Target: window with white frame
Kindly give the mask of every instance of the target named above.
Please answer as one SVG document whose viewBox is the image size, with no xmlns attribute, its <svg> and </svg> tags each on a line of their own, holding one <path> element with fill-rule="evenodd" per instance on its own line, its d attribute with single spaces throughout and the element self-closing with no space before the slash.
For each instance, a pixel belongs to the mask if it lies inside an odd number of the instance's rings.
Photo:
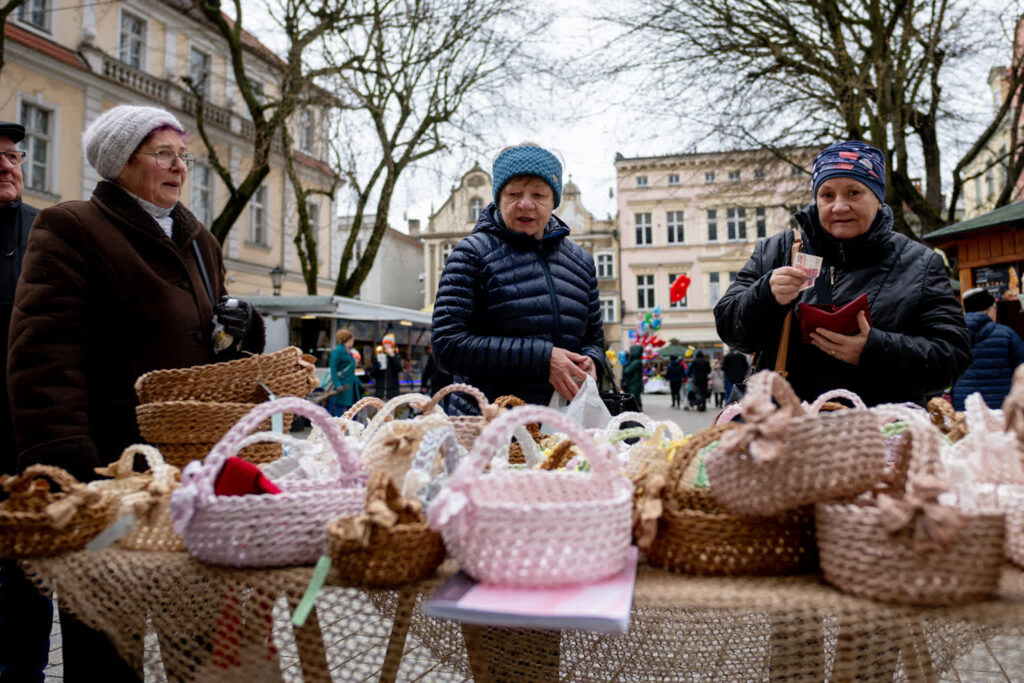
<svg viewBox="0 0 1024 683">
<path fill-rule="evenodd" d="M 320 208 L 319 203 L 311 201 L 306 203 L 307 215 L 310 227 L 315 236 L 319 228 L 320 216 Z"/>
<path fill-rule="evenodd" d="M 764 180 L 766 175 L 764 168 L 756 168 L 753 172 L 753 176 L 754 180 Z"/>
<path fill-rule="evenodd" d="M 648 187 L 648 176 L 636 176 L 636 188 L 644 188 Z"/>
<path fill-rule="evenodd" d="M 23 181 L 26 188 L 44 192 L 50 192 L 52 138 L 54 130 L 54 112 L 39 105 L 27 102 L 21 102 L 20 120 L 26 131 L 22 146 L 26 154 L 22 168 Z"/>
<path fill-rule="evenodd" d="M 981 176 L 976 176 L 974 179 L 975 205 L 975 207 L 981 206 L 983 202 L 981 180 Z"/>
<path fill-rule="evenodd" d="M 682 244 L 685 242 L 684 233 L 684 211 L 666 211 L 667 240 L 669 244 Z"/>
<path fill-rule="evenodd" d="M 683 297 L 680 301 L 674 302 L 673 303 L 670 299 L 669 308 L 678 309 L 683 309 L 687 307 L 687 297 Z M 669 273 L 668 280 L 670 287 L 680 275 L 680 273 Z"/>
<path fill-rule="evenodd" d="M 196 163 L 190 173 L 191 179 L 191 197 L 190 204 L 192 212 L 202 225 L 209 226 L 213 218 L 214 190 L 214 172 L 208 164 Z"/>
<path fill-rule="evenodd" d="M 145 69 L 145 61 L 146 21 L 137 16 L 122 10 L 120 25 L 119 48 L 119 60 L 122 62 L 138 69 Z"/>
<path fill-rule="evenodd" d="M 475 223 L 479 219 L 484 207 L 483 200 L 479 198 L 473 198 L 470 202 L 470 220 Z"/>
<path fill-rule="evenodd" d="M 267 190 L 265 186 L 260 186 L 250 199 L 248 207 L 248 228 L 247 241 L 252 244 L 262 246 L 269 246 L 268 239 L 268 221 Z"/>
<path fill-rule="evenodd" d="M 599 301 L 601 314 L 601 320 L 603 324 L 611 324 L 617 322 L 616 307 L 616 297 L 600 297 Z"/>
<path fill-rule="evenodd" d="M 615 278 L 615 273 L 614 252 L 598 252 L 595 257 L 597 278 Z"/>
<path fill-rule="evenodd" d="M 303 109 L 299 117 L 299 128 L 298 133 L 299 149 L 307 153 L 316 154 L 316 139 L 315 116 L 312 110 L 308 109 Z"/>
<path fill-rule="evenodd" d="M 654 274 L 637 275 L 637 281 L 638 307 L 641 311 L 655 308 L 655 297 Z"/>
<path fill-rule="evenodd" d="M 709 273 L 709 298 L 710 306 L 713 307 L 717 303 L 721 296 L 720 287 L 720 276 L 718 272 Z"/>
<path fill-rule="evenodd" d="M 767 236 L 766 217 L 766 209 L 763 207 L 757 207 L 755 211 L 756 237 L 759 239 Z"/>
<path fill-rule="evenodd" d="M 189 56 L 189 69 L 188 74 L 200 97 L 204 99 L 209 99 L 212 91 L 211 82 L 211 65 L 212 59 L 210 54 L 198 49 L 194 47 L 190 47 Z"/>
<path fill-rule="evenodd" d="M 993 201 L 995 194 L 995 181 L 993 169 L 989 168 L 985 174 L 986 201 Z"/>
<path fill-rule="evenodd" d="M 790 167 L 790 177 L 798 177 L 803 174 L 802 169 L 796 165 Z"/>
<path fill-rule="evenodd" d="M 738 183 L 741 179 L 741 172 L 738 170 L 730 170 L 728 176 L 729 182 Z"/>
<path fill-rule="evenodd" d="M 718 241 L 717 224 L 717 209 L 707 209 L 707 238 L 709 242 L 713 242 Z"/>
<path fill-rule="evenodd" d="M 643 213 L 634 213 L 636 242 L 637 246 L 648 246 L 653 244 L 652 214 L 648 212 Z"/>
<path fill-rule="evenodd" d="M 746 215 L 745 208 L 741 207 L 731 207 L 727 209 L 727 239 L 731 241 L 738 240 L 742 241 L 746 239 L 747 235 L 746 228 Z"/>
<path fill-rule="evenodd" d="M 440 255 L 441 257 L 441 262 L 440 264 L 443 269 L 454 248 L 454 242 L 446 242 L 442 244 Z"/>
<path fill-rule="evenodd" d="M 708 171 L 710 172 L 705 172 L 704 176 L 704 180 L 705 184 L 710 184 L 715 182 L 715 171 Z"/>
<path fill-rule="evenodd" d="M 676 186 L 680 185 L 680 174 L 668 174 L 668 186 Z"/>
<path fill-rule="evenodd" d="M 49 18 L 50 10 L 50 0 L 26 0 L 23 4 L 18 7 L 18 12 L 17 17 L 20 22 L 27 24 L 39 29 L 49 32 L 50 28 L 50 22 Z"/>
</svg>

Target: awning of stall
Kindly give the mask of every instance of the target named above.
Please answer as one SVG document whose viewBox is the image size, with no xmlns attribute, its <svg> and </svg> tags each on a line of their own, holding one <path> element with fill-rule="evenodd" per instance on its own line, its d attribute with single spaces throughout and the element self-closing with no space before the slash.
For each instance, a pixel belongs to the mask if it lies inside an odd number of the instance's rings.
<svg viewBox="0 0 1024 683">
<path fill-rule="evenodd" d="M 274 316 L 308 316 L 365 321 L 387 321 L 410 325 L 431 325 L 431 315 L 418 310 L 337 296 L 252 296 L 245 299 L 263 314 Z"/>
<path fill-rule="evenodd" d="M 994 210 L 967 220 L 956 223 L 926 234 L 921 237 L 923 241 L 931 243 L 939 243 L 962 237 L 966 234 L 992 228 L 1015 227 L 1024 226 L 1024 200 Z"/>
</svg>

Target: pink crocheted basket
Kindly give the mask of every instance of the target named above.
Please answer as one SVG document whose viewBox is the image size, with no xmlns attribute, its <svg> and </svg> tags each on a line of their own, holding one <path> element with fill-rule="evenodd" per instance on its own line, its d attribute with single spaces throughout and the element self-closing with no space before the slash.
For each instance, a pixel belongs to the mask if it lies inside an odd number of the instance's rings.
<svg viewBox="0 0 1024 683">
<path fill-rule="evenodd" d="M 203 461 L 191 462 L 182 473 L 182 486 L 172 493 L 171 506 L 176 529 L 183 533 L 186 546 L 192 555 L 211 564 L 253 568 L 312 564 L 327 551 L 327 525 L 333 518 L 360 513 L 365 503 L 367 476 L 327 411 L 303 398 L 288 397 L 257 405 L 231 428 Z M 278 481 L 280 494 L 253 494 L 238 496 L 218 496 L 214 494 L 215 481 L 226 460 L 253 438 L 245 438 L 272 414 L 285 412 L 306 416 L 325 432 L 327 443 L 339 460 L 341 475 L 338 479 Z"/>
<path fill-rule="evenodd" d="M 631 540 L 632 484 L 618 472 L 610 446 L 596 444 L 575 421 L 556 411 L 538 406 L 522 406 L 511 409 L 490 422 L 477 439 L 472 450 L 449 479 L 448 485 L 431 504 L 428 513 L 432 529 L 441 530 L 448 550 L 458 560 L 462 569 L 480 581 L 511 586 L 554 586 L 603 579 L 623 568 Z M 590 461 L 591 474 L 572 471 L 498 470 L 493 463 L 489 473 L 483 471 L 495 454 L 505 453 L 514 427 L 540 422 L 566 433 Z"/>
<path fill-rule="evenodd" d="M 878 419 L 855 394 L 841 390 L 825 393 L 807 410 L 782 376 L 771 371 L 762 371 L 748 380 L 748 392 L 740 404 L 745 422 L 742 428 L 724 435 L 718 448 L 707 455 L 705 463 L 712 494 L 725 511 L 736 515 L 769 516 L 816 502 L 853 496 L 890 480 L 895 472 L 887 460 L 885 444 Z M 818 413 L 827 399 L 840 395 L 853 401 L 856 408 Z M 780 403 L 777 409 L 772 401 L 773 397 Z"/>
</svg>

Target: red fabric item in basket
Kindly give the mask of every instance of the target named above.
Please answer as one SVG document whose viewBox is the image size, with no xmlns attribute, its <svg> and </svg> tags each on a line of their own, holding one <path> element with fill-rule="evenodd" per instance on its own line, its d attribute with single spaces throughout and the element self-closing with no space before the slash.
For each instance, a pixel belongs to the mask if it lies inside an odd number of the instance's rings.
<svg viewBox="0 0 1024 683">
<path fill-rule="evenodd" d="M 217 478 L 214 489 L 215 496 L 235 496 L 251 494 L 277 494 L 281 492 L 280 488 L 267 478 L 256 465 L 237 457 L 232 456 L 227 458 L 222 469 Z"/>
<path fill-rule="evenodd" d="M 858 334 L 860 330 L 857 319 L 857 312 L 864 310 L 867 322 L 871 326 L 871 318 L 867 295 L 862 294 L 855 299 L 843 306 L 832 304 L 811 304 L 799 303 L 797 312 L 800 322 L 802 339 L 806 344 L 811 342 L 811 333 L 818 328 L 823 328 L 846 335 L 853 335 Z"/>
</svg>

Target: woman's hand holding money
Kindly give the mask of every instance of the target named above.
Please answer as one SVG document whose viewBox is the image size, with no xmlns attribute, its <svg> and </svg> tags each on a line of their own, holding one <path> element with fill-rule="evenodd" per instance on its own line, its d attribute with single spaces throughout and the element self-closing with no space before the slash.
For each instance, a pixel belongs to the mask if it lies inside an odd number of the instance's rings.
<svg viewBox="0 0 1024 683">
<path fill-rule="evenodd" d="M 772 270 L 769 280 L 771 292 L 777 302 L 781 305 L 787 305 L 796 299 L 804 284 L 807 276 L 803 270 L 792 266 L 783 266 Z"/>
</svg>

